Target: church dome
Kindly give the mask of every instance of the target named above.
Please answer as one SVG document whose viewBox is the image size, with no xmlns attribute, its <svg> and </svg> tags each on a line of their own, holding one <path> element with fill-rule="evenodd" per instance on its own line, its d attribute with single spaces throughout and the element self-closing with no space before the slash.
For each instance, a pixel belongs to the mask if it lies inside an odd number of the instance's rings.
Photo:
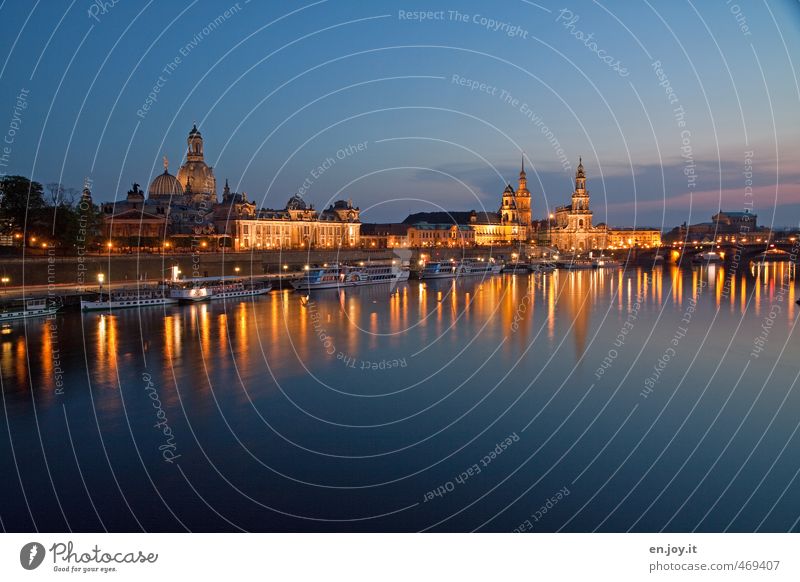
<svg viewBox="0 0 800 582">
<path fill-rule="evenodd" d="M 164 172 L 153 180 L 150 184 L 148 190 L 148 198 L 168 198 L 183 195 L 184 190 L 179 180 L 168 172 L 166 157 L 164 163 Z"/>
<path fill-rule="evenodd" d="M 216 181 L 212 169 L 202 161 L 188 161 L 180 167 L 177 176 L 177 180 L 186 191 L 191 187 L 191 192 L 195 194 L 212 194 L 216 199 Z"/>
</svg>

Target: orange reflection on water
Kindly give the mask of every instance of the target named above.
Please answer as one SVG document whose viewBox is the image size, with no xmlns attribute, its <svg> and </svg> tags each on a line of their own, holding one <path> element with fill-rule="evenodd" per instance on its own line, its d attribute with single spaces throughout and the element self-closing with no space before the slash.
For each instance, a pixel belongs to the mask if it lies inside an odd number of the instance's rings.
<svg viewBox="0 0 800 582">
<path fill-rule="evenodd" d="M 99 382 L 108 386 L 117 386 L 117 378 L 116 374 L 118 346 L 118 316 L 103 314 L 99 316 L 96 354 L 97 352 L 97 365 L 93 366 Z"/>
</svg>

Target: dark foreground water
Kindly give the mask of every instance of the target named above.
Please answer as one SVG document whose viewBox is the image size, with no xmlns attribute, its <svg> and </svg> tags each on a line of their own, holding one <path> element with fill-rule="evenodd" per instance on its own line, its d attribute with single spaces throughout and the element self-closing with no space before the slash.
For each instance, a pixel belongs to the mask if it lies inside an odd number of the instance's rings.
<svg viewBox="0 0 800 582">
<path fill-rule="evenodd" d="M 229 531 L 386 531 L 390 530 L 487 531 L 797 531 L 800 512 L 800 406 L 797 290 L 790 265 L 773 265 L 763 272 L 749 270 L 729 278 L 722 267 L 665 268 L 500 276 L 484 280 L 442 281 L 315 293 L 306 305 L 298 294 L 283 292 L 248 301 L 123 311 L 111 315 L 71 313 L 12 325 L 0 338 L 2 409 L 0 420 L 0 516 L 5 531 Z"/>
</svg>

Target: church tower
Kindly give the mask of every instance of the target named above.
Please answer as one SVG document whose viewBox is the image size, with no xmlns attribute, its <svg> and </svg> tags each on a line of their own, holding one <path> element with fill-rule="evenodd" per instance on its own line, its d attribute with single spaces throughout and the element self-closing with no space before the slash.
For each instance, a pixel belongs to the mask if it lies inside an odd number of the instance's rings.
<svg viewBox="0 0 800 582">
<path fill-rule="evenodd" d="M 516 206 L 518 214 L 518 221 L 521 226 L 530 227 L 532 218 L 531 211 L 531 195 L 527 187 L 527 181 L 524 166 L 524 157 L 523 155 L 521 169 L 519 176 L 519 186 L 516 195 Z"/>
<path fill-rule="evenodd" d="M 582 158 L 579 158 L 579 164 L 577 168 L 575 180 L 575 189 L 572 195 L 571 215 L 572 221 L 571 228 L 578 230 L 592 229 L 592 213 L 589 207 L 589 194 L 586 188 L 586 176 L 582 162 Z"/>
<path fill-rule="evenodd" d="M 203 139 L 195 124 L 189 134 L 187 140 L 188 147 L 187 156 L 187 161 L 196 162 L 204 162 L 203 149 Z"/>
<path fill-rule="evenodd" d="M 502 199 L 500 211 L 501 217 L 501 222 L 505 224 L 514 223 L 517 221 L 518 216 L 516 204 L 515 193 L 512 186 L 509 183 L 504 190 L 502 195 Z"/>
</svg>

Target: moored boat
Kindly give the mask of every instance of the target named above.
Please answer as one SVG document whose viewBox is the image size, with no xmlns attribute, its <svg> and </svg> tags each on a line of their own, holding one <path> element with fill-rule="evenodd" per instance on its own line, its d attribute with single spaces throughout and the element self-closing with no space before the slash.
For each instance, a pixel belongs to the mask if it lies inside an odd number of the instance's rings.
<svg viewBox="0 0 800 582">
<path fill-rule="evenodd" d="M 593 264 L 595 268 L 616 268 L 621 266 L 622 262 L 611 257 L 599 256 L 592 259 Z"/>
<path fill-rule="evenodd" d="M 419 274 L 419 279 L 434 279 L 499 274 L 503 268 L 502 264 L 497 263 L 492 259 L 485 261 L 478 259 L 464 259 L 457 261 L 454 260 L 441 262 L 435 261 L 426 263 L 424 268 Z"/>
<path fill-rule="evenodd" d="M 510 272 L 515 273 L 526 272 L 529 270 L 529 266 L 527 263 L 520 261 L 513 261 L 505 263 L 502 267 L 502 272 Z"/>
<path fill-rule="evenodd" d="M 367 264 L 362 266 L 345 266 L 345 278 L 346 282 L 356 286 L 402 282 L 409 279 L 410 272 L 408 268 L 404 268 L 396 265 Z"/>
<path fill-rule="evenodd" d="M 581 259 L 577 258 L 575 259 L 563 260 L 558 263 L 558 266 L 564 268 L 568 270 L 577 270 L 594 269 L 596 266 L 592 259 Z"/>
<path fill-rule="evenodd" d="M 106 293 L 100 293 L 95 300 L 81 300 L 80 304 L 82 311 L 108 310 L 141 307 L 158 306 L 177 304 L 179 299 L 170 297 L 170 287 L 166 282 L 153 286 L 145 286 L 112 290 Z"/>
<path fill-rule="evenodd" d="M 243 278 L 235 276 L 221 276 L 217 277 L 198 277 L 180 280 L 172 284 L 169 297 L 183 303 L 188 303 L 208 300 L 242 298 L 262 295 L 270 292 L 272 287 L 269 283 L 248 282 Z"/>
<path fill-rule="evenodd" d="M 708 263 L 718 263 L 723 261 L 722 256 L 718 253 L 714 251 L 705 251 L 694 255 L 692 258 L 692 262 L 697 264 Z"/>
<path fill-rule="evenodd" d="M 304 275 L 299 279 L 292 282 L 293 287 L 297 290 L 309 291 L 313 290 L 383 284 L 393 284 L 408 280 L 410 273 L 407 265 L 403 265 L 380 263 L 368 263 L 361 265 L 343 265 L 335 264 L 318 267 L 311 267 L 305 270 Z"/>
<path fill-rule="evenodd" d="M 534 273 L 548 273 L 556 270 L 556 265 L 549 261 L 532 261 L 528 266 L 529 270 Z"/>
<path fill-rule="evenodd" d="M 31 299 L 14 301 L 0 308 L 0 321 L 7 321 L 54 315 L 62 306 L 60 299 L 50 298 L 33 298 Z"/>
</svg>

